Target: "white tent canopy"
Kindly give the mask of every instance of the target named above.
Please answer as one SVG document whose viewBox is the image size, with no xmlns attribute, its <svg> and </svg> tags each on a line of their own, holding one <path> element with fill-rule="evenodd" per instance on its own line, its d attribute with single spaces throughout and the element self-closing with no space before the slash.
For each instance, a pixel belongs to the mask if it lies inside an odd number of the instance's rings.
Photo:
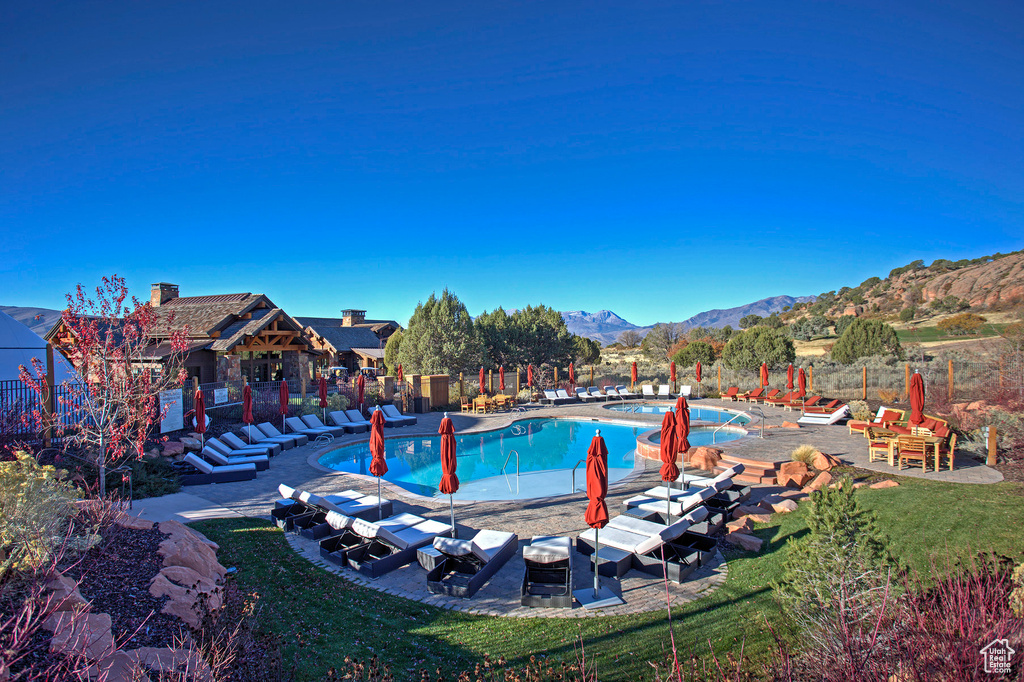
<svg viewBox="0 0 1024 682">
<path fill-rule="evenodd" d="M 0 312 L 0 381 L 19 379 L 19 365 L 23 365 L 32 372 L 32 359 L 37 358 L 46 366 L 46 342 L 37 334 L 5 313 Z M 57 385 L 65 381 L 75 381 L 77 375 L 71 365 L 59 352 L 54 351 L 54 380 Z"/>
</svg>

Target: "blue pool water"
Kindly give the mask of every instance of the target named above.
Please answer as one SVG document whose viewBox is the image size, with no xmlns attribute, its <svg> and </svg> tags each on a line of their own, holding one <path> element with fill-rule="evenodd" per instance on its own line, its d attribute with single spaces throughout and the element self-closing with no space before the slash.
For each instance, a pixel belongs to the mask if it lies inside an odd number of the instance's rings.
<svg viewBox="0 0 1024 682">
<path fill-rule="evenodd" d="M 600 429 L 608 449 L 609 482 L 617 481 L 632 472 L 637 434 L 651 430 L 652 425 L 627 425 L 587 420 L 551 419 L 531 419 L 517 422 L 504 429 L 456 436 L 460 488 L 454 499 L 473 500 L 523 499 L 571 493 L 573 489 L 572 469 L 585 456 L 596 429 Z M 430 496 L 440 496 L 437 486 L 441 478 L 439 436 L 417 438 L 389 438 L 385 440 L 385 455 L 389 470 L 384 479 L 415 493 Z M 319 459 L 320 464 L 335 470 L 368 475 L 371 458 L 367 442 L 331 450 Z M 691 445 L 711 444 L 711 432 L 695 430 L 690 435 Z M 585 462 L 576 470 L 575 489 L 583 489 L 585 485 Z M 519 453 L 519 475 L 516 474 L 516 458 L 512 451 Z M 723 442 L 723 432 L 719 432 L 718 441 Z M 724 439 L 739 437 L 735 434 Z"/>
<path fill-rule="evenodd" d="M 605 408 L 612 411 L 630 413 L 663 414 L 674 409 L 674 405 L 666 404 L 635 403 L 637 404 L 615 404 Z M 718 423 L 725 423 L 734 417 L 737 413 L 723 410 L 689 407 L 691 420 L 697 420 Z M 749 422 L 750 418 L 746 416 L 740 416 L 731 423 L 744 424 Z"/>
</svg>

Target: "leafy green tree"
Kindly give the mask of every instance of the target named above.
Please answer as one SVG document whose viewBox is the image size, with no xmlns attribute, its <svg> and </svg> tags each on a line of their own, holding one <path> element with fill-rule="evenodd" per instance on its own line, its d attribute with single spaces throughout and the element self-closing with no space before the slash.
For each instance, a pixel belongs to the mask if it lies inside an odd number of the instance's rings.
<svg viewBox="0 0 1024 682">
<path fill-rule="evenodd" d="M 961 313 L 945 319 L 937 324 L 938 329 L 950 335 L 968 335 L 977 333 L 986 322 L 985 317 L 972 313 Z"/>
<path fill-rule="evenodd" d="M 880 355 L 892 355 L 901 359 L 905 359 L 905 354 L 894 329 L 889 325 L 879 320 L 872 320 L 860 318 L 855 320 L 847 327 L 831 350 L 831 357 L 836 361 L 848 365 L 860 357 Z"/>
<path fill-rule="evenodd" d="M 561 313 L 554 309 L 543 305 L 526 307 L 513 313 L 511 319 L 513 329 L 512 338 L 514 364 L 521 366 L 532 364 L 538 367 L 545 364 L 564 366 L 570 362 L 574 349 L 573 335 L 567 328 Z"/>
<path fill-rule="evenodd" d="M 479 367 L 483 361 L 484 349 L 472 320 L 464 304 L 446 288 L 439 299 L 433 292 L 426 302 L 418 304 L 407 326 L 400 344 L 397 358 L 406 373 L 453 375 Z"/>
<path fill-rule="evenodd" d="M 917 314 L 917 309 L 914 305 L 901 310 L 899 314 L 899 319 L 905 323 L 909 322 L 914 319 Z"/>
<path fill-rule="evenodd" d="M 739 319 L 739 325 L 741 329 L 749 329 L 761 323 L 763 318 L 761 316 L 754 314 L 749 314 Z"/>
<path fill-rule="evenodd" d="M 668 356 L 669 351 L 682 337 L 680 326 L 674 323 L 658 323 L 652 328 L 645 337 L 641 345 L 641 349 L 645 356 L 651 359 L 664 361 Z"/>
<path fill-rule="evenodd" d="M 618 338 L 618 343 L 627 348 L 634 348 L 640 345 L 642 338 L 638 332 L 634 330 L 626 330 L 621 333 Z"/>
<path fill-rule="evenodd" d="M 485 363 L 495 368 L 501 366 L 511 367 L 516 365 L 516 349 L 520 343 L 512 317 L 499 307 L 490 312 L 485 312 L 476 318 L 475 326 L 482 342 L 488 359 Z"/>
<path fill-rule="evenodd" d="M 835 332 L 837 336 L 841 337 L 845 331 L 857 318 L 851 315 L 843 315 L 838 318 L 835 323 Z"/>
<path fill-rule="evenodd" d="M 715 359 L 715 352 L 713 346 L 707 342 L 698 340 L 690 343 L 685 347 L 674 354 L 671 359 L 681 366 L 689 367 L 695 365 L 698 361 L 705 365 L 709 365 L 713 363 Z"/>
<path fill-rule="evenodd" d="M 968 309 L 970 305 L 967 301 L 954 295 L 948 295 L 941 299 L 935 299 L 928 306 L 940 313 L 950 313 L 957 312 Z"/>
<path fill-rule="evenodd" d="M 744 369 L 755 371 L 763 361 L 771 368 L 781 367 L 795 360 L 795 351 L 793 342 L 778 330 L 763 326 L 756 326 L 731 338 L 722 351 L 723 364 L 732 369 Z"/>
<path fill-rule="evenodd" d="M 581 336 L 573 336 L 574 352 L 574 362 L 579 366 L 599 363 L 601 355 L 601 348 L 599 343 L 592 339 Z"/>
<path fill-rule="evenodd" d="M 385 346 L 384 363 L 388 374 L 394 376 L 397 372 L 397 367 L 399 363 L 399 350 L 401 345 L 403 333 L 402 330 L 396 330 L 389 338 Z"/>
</svg>

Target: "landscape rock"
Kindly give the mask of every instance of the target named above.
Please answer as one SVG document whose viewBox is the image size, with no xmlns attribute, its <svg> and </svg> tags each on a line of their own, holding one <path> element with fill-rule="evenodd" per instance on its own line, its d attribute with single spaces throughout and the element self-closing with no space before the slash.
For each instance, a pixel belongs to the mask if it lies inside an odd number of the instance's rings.
<svg viewBox="0 0 1024 682">
<path fill-rule="evenodd" d="M 786 499 L 791 499 L 798 502 L 808 498 L 807 494 L 801 491 L 797 490 L 787 490 L 780 493 L 779 492 L 779 496 Z"/>
<path fill-rule="evenodd" d="M 838 458 L 824 453 L 818 452 L 812 462 L 812 466 L 819 471 L 829 471 L 835 467 L 839 466 L 843 463 Z"/>
<path fill-rule="evenodd" d="M 719 449 L 703 446 L 698 446 L 689 450 L 689 463 L 696 468 L 712 472 L 722 458 L 723 451 Z"/>
<path fill-rule="evenodd" d="M 738 507 L 733 511 L 732 515 L 734 519 L 739 519 L 746 516 L 750 518 L 753 522 L 762 523 L 770 522 L 771 518 L 771 514 L 766 512 L 766 510 L 757 506 L 749 506 L 743 505 Z"/>
<path fill-rule="evenodd" d="M 160 523 L 158 530 L 162 533 L 169 535 L 171 540 L 175 540 L 181 537 L 191 538 L 200 542 L 206 545 L 215 551 L 219 550 L 219 545 L 213 541 L 209 540 L 206 536 L 186 525 L 174 520 L 169 520 Z"/>
<path fill-rule="evenodd" d="M 776 478 L 778 485 L 789 487 L 801 488 L 813 479 L 813 474 L 809 473 L 791 474 L 779 474 Z"/>
<path fill-rule="evenodd" d="M 185 447 L 182 443 L 175 441 L 168 441 L 163 446 L 163 455 L 166 457 L 171 457 L 183 455 L 185 451 Z"/>
<path fill-rule="evenodd" d="M 113 652 L 113 639 L 111 631 L 111 617 L 107 614 L 78 613 L 62 611 L 53 614 L 44 621 L 43 628 L 54 632 L 50 645 L 50 651 L 65 654 L 79 652 L 91 661 L 104 658 Z"/>
<path fill-rule="evenodd" d="M 224 578 L 226 571 L 218 562 L 215 551 L 208 545 L 193 537 L 182 535 L 161 542 L 157 552 L 164 557 L 164 566 L 183 566 L 193 569 L 202 576 L 218 581 Z"/>
<path fill-rule="evenodd" d="M 853 489 L 860 489 L 860 488 L 868 486 L 868 482 L 860 481 L 862 482 L 857 482 L 852 485 Z"/>
<path fill-rule="evenodd" d="M 138 530 L 149 530 L 153 528 L 154 523 L 143 518 L 124 513 L 119 513 L 114 519 L 114 523 L 122 528 Z"/>
<path fill-rule="evenodd" d="M 81 594 L 75 581 L 57 572 L 44 584 L 45 603 L 42 610 L 49 612 L 82 611 L 88 610 L 88 603 Z"/>
<path fill-rule="evenodd" d="M 137 657 L 126 651 L 118 651 L 104 658 L 89 668 L 89 679 L 101 679 L 105 682 L 150 682 L 151 678 L 147 674 L 139 662 Z"/>
<path fill-rule="evenodd" d="M 179 438 L 179 443 L 183 446 L 184 450 L 198 452 L 202 449 L 202 445 L 199 439 L 187 437 Z"/>
<path fill-rule="evenodd" d="M 196 682 L 213 682 L 214 676 L 208 664 L 196 653 L 181 649 L 150 647 L 142 647 L 134 649 L 118 651 L 98 662 L 90 669 L 90 678 L 102 677 L 105 682 L 143 682 L 152 679 L 146 674 L 146 670 L 166 674 L 175 672 L 182 675 L 173 679 L 184 679 Z"/>
<path fill-rule="evenodd" d="M 779 471 L 784 474 L 808 474 L 810 471 L 807 464 L 801 461 L 790 461 L 788 462 L 784 462 L 779 466 Z"/>
<path fill-rule="evenodd" d="M 872 489 L 881 489 L 897 487 L 899 486 L 899 483 L 893 480 L 884 480 L 871 484 L 869 487 Z"/>
<path fill-rule="evenodd" d="M 784 428 L 798 429 L 801 428 L 800 425 L 794 422 L 784 421 L 781 426 Z"/>
<path fill-rule="evenodd" d="M 748 551 L 760 552 L 763 542 L 762 540 L 754 536 L 744 533 L 732 532 L 725 535 L 725 540 Z"/>
<path fill-rule="evenodd" d="M 828 485 L 832 482 L 833 478 L 831 474 L 827 472 L 821 472 L 805 487 L 804 492 L 810 492 L 817 491 Z"/>
<path fill-rule="evenodd" d="M 744 516 L 738 519 L 732 520 L 726 523 L 726 528 L 731 532 L 748 533 L 754 529 L 754 521 L 748 516 Z"/>
<path fill-rule="evenodd" d="M 796 501 L 789 499 L 784 499 L 772 505 L 773 511 L 776 513 L 789 513 L 797 510 L 798 505 Z"/>
<path fill-rule="evenodd" d="M 215 612 L 222 604 L 221 590 L 216 582 L 194 570 L 184 566 L 166 566 L 154 578 L 150 587 L 150 593 L 155 597 L 169 597 L 168 602 L 164 605 L 162 612 L 179 618 L 192 627 L 198 627 L 201 621 L 204 606 Z"/>
</svg>

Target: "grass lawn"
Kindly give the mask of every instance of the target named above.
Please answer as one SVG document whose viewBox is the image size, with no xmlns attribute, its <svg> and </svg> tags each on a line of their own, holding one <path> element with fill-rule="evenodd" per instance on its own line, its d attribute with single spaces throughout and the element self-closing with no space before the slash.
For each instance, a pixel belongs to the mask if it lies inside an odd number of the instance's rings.
<svg viewBox="0 0 1024 682">
<path fill-rule="evenodd" d="M 944 332 L 936 326 L 924 326 L 911 328 L 897 329 L 897 336 L 901 344 L 910 343 L 921 343 L 945 341 L 973 340 L 998 336 L 1008 324 L 984 324 L 977 334 L 967 335 L 951 335 Z"/>
<path fill-rule="evenodd" d="M 397 680 L 417 678 L 417 669 L 469 670 L 486 655 L 524 662 L 532 654 L 551 657 L 553 662 L 572 661 L 581 639 L 589 657 L 596 655 L 602 680 L 652 679 L 649 661 L 663 662 L 668 654 L 669 638 L 665 611 L 644 615 L 575 620 L 496 618 L 455 613 L 359 587 L 300 558 L 289 549 L 282 532 L 266 520 L 230 519 L 197 523 L 193 526 L 221 545 L 220 561 L 239 567 L 238 582 L 262 595 L 262 623 L 283 638 L 285 662 L 296 661 L 298 680 L 317 680 L 347 655 L 364 660 L 374 653 L 392 665 Z M 863 506 L 875 513 L 882 530 L 892 539 L 893 553 L 926 576 L 935 562 L 941 569 L 950 555 L 990 549 L 1016 557 L 1021 554 L 1020 529 L 1024 523 L 1023 485 L 1008 483 L 985 486 L 960 485 L 902 478 L 900 488 L 858 491 Z M 711 595 L 673 610 L 674 633 L 682 656 L 706 655 L 709 638 L 717 651 L 739 651 L 739 642 L 745 639 L 745 652 L 756 660 L 768 655 L 773 644 L 762 623 L 767 615 L 787 638 L 795 635 L 782 621 L 769 585 L 780 571 L 786 540 L 806 533 L 806 503 L 798 511 L 759 526 L 755 533 L 766 541 L 760 556 L 739 552 L 728 556 L 728 581 Z"/>
</svg>

